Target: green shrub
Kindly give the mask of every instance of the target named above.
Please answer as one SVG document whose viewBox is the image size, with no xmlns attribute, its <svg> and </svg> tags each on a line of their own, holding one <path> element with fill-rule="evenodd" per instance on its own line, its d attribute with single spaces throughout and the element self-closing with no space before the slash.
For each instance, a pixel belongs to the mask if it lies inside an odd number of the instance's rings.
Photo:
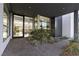
<svg viewBox="0 0 79 59">
<path fill-rule="evenodd" d="M 30 40 L 33 41 L 39 41 L 40 43 L 44 42 L 48 42 L 50 40 L 51 36 L 51 31 L 50 30 L 40 29 L 35 29 L 37 30 L 33 30 L 30 34 L 31 34 Z"/>
<path fill-rule="evenodd" d="M 64 55 L 69 56 L 74 56 L 79 55 L 79 43 L 73 40 L 72 42 L 71 40 L 69 46 L 66 47 L 64 51 Z"/>
</svg>

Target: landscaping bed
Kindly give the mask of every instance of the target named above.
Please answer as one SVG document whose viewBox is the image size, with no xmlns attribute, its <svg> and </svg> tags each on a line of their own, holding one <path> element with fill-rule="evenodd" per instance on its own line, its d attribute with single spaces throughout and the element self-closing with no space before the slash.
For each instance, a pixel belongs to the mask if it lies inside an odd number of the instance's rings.
<svg viewBox="0 0 79 59">
<path fill-rule="evenodd" d="M 50 30 L 40 29 L 35 29 L 37 30 L 33 30 L 30 34 L 30 36 L 28 40 L 30 44 L 31 43 L 33 45 L 37 45 L 45 43 L 51 43 L 51 45 L 54 41 L 54 38 L 52 37 L 51 32 Z"/>
<path fill-rule="evenodd" d="M 74 41 L 70 41 L 70 43 L 64 50 L 64 51 L 63 55 L 66 56 L 79 56 L 79 42 Z"/>
</svg>

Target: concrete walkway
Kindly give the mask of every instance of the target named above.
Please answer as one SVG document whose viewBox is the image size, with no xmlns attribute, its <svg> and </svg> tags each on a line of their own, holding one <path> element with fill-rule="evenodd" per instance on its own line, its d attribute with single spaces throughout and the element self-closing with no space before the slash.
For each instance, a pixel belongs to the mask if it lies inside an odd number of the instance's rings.
<svg viewBox="0 0 79 59">
<path fill-rule="evenodd" d="M 63 48 L 69 44 L 69 41 L 68 40 L 64 40 L 57 42 L 53 44 L 44 44 L 40 45 L 37 47 L 36 47 L 32 45 L 27 42 L 27 39 L 21 38 L 17 38 L 19 39 L 12 39 L 5 50 L 3 54 L 3 56 L 58 56 L 63 53 Z"/>
</svg>

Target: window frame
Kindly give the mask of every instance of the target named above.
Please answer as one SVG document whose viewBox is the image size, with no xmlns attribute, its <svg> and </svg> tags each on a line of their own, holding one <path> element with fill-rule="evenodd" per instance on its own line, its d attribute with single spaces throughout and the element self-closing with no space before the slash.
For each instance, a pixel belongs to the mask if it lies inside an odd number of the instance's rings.
<svg viewBox="0 0 79 59">
<path fill-rule="evenodd" d="M 10 35 L 10 20 L 9 15 L 5 9 L 4 7 L 4 12 L 3 13 L 5 13 L 7 18 L 6 19 L 7 23 L 6 26 L 3 21 L 3 28 L 3 30 L 5 26 L 6 30 L 5 32 L 4 30 L 3 33 L 4 35 L 4 32 L 8 33 L 7 34 L 6 38 L 5 39 L 3 35 L 3 39 L 3 42 L 7 40 L 7 39 Z M 4 14 L 3 15 L 3 20 L 4 22 Z"/>
</svg>

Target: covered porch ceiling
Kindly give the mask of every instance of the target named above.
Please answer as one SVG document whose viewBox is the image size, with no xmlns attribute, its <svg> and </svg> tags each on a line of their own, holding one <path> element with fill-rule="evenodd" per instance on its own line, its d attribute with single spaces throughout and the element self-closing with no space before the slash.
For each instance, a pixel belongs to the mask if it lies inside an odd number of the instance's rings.
<svg viewBox="0 0 79 59">
<path fill-rule="evenodd" d="M 49 17 L 59 16 L 65 14 L 72 12 L 79 9 L 79 4 L 77 3 L 12 3 L 10 4 L 11 10 L 12 12 L 16 14 L 23 15 L 27 16 L 34 17 L 38 14 Z"/>
</svg>

